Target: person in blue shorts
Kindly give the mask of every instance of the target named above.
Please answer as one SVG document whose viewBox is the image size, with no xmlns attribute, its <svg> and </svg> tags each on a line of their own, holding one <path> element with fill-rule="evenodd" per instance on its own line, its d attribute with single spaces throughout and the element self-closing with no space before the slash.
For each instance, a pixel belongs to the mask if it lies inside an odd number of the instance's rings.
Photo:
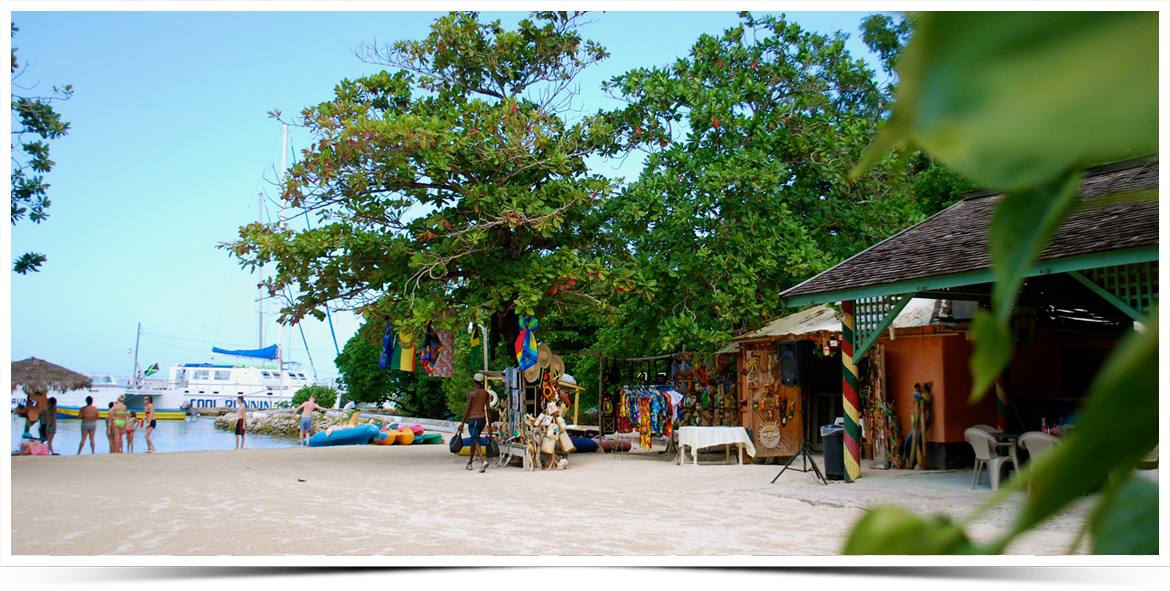
<svg viewBox="0 0 1170 591">
<path fill-rule="evenodd" d="M 481 433 L 486 426 L 490 437 L 491 431 L 490 422 L 489 395 L 483 386 L 484 376 L 480 373 L 475 373 L 474 378 L 475 387 L 468 392 L 464 414 L 457 433 L 461 432 L 464 424 L 469 427 L 470 447 L 469 459 L 466 469 L 472 470 L 474 461 L 478 455 L 482 462 L 480 472 L 485 472 L 487 468 L 487 459 L 480 443 Z"/>
<path fill-rule="evenodd" d="M 324 412 L 328 410 L 316 404 L 316 396 L 311 394 L 308 400 L 295 408 L 293 412 L 294 416 L 303 409 L 301 413 L 298 435 L 298 445 L 308 446 L 312 428 L 312 411 L 317 410 Z"/>
</svg>

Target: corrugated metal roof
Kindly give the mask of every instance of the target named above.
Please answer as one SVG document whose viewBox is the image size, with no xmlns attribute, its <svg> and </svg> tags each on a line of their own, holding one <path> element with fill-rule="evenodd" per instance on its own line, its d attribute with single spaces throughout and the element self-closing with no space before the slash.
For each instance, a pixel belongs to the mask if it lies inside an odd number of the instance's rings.
<svg viewBox="0 0 1170 591">
<path fill-rule="evenodd" d="M 788 335 L 804 335 L 823 331 L 838 332 L 842 331 L 842 323 L 833 309 L 825 305 L 816 305 L 791 315 L 773 321 L 764 327 L 754 332 L 738 337 L 715 353 L 722 354 L 733 353 L 739 350 L 738 343 Z M 894 320 L 893 325 L 896 329 L 923 327 L 931 325 L 936 316 L 938 300 L 922 298 L 913 298 Z"/>
</svg>

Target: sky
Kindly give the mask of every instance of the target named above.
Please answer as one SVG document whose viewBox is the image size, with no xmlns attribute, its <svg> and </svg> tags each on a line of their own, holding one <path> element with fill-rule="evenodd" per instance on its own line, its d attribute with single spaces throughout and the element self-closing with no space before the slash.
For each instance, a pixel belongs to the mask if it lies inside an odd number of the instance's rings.
<svg viewBox="0 0 1170 591">
<path fill-rule="evenodd" d="M 46 93 L 54 85 L 73 84 L 75 96 L 54 106 L 72 126 L 68 137 L 51 142 L 50 217 L 38 226 L 25 220 L 2 233 L 13 257 L 33 250 L 49 257 L 40 272 L 20 276 L 9 271 L 11 318 L 10 360 L 37 357 L 80 372 L 132 376 L 136 343 L 139 365 L 210 362 L 239 363 L 239 358 L 211 355 L 212 346 L 230 349 L 259 347 L 258 276 L 250 273 L 216 245 L 236 238 L 239 227 L 260 218 L 259 194 L 265 194 L 267 220 L 278 214 L 275 183 L 281 163 L 281 124 L 266 114 L 276 108 L 288 117 L 329 98 L 339 80 L 375 73 L 384 68 L 361 62 L 352 51 L 364 42 L 422 38 L 440 12 L 416 10 L 436 4 L 402 3 L 403 11 L 269 10 L 267 3 L 246 5 L 256 11 L 226 10 L 240 5 L 216 2 L 214 11 L 175 11 L 166 3 L 122 3 L 118 11 L 51 10 L 49 3 L 5 2 L 4 12 L 21 29 L 10 41 L 27 71 L 13 82 L 22 95 Z M 702 33 L 717 34 L 739 22 L 733 10 L 669 11 L 597 13 L 581 34 L 604 45 L 613 56 L 580 77 L 580 105 L 587 111 L 618 106 L 598 89 L 602 81 L 634 68 L 666 65 L 685 54 Z M 361 323 L 352 313 L 336 310 L 331 325 L 311 319 L 283 330 L 283 355 L 320 379 L 336 378 L 335 347 L 343 347 Z M 849 51 L 879 69 L 858 38 L 859 20 L 872 12 L 787 12 L 788 17 L 810 31 L 850 33 Z M 277 342 L 277 305 L 266 302 L 263 346 Z M 622 168 L 598 162 L 598 173 L 630 178 L 638 174 L 638 160 L 627 160 Z M 313 140 L 306 130 L 290 126 L 289 161 Z M 483 12 L 484 20 L 518 21 L 525 12 Z M 303 228 L 303 217 L 291 227 Z"/>
</svg>

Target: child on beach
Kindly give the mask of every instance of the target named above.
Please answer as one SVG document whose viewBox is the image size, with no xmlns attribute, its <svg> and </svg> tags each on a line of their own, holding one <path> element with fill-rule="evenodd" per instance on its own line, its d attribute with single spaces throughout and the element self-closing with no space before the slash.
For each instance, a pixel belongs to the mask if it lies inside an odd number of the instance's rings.
<svg viewBox="0 0 1170 591">
<path fill-rule="evenodd" d="M 125 428 L 125 434 L 126 436 L 128 453 L 134 453 L 134 435 L 136 430 L 142 423 L 142 421 L 138 419 L 135 411 L 129 411 L 129 419 Z"/>
</svg>

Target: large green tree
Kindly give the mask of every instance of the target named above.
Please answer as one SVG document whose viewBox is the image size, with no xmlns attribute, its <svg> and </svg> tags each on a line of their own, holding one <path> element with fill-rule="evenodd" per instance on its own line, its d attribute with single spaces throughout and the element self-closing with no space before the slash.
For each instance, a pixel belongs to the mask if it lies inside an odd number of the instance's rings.
<svg viewBox="0 0 1170 591">
<path fill-rule="evenodd" d="M 578 73 L 608 56 L 604 48 L 579 36 L 580 13 L 538 12 L 510 31 L 497 22 L 482 22 L 477 13 L 452 13 L 437 20 L 423 39 L 360 47 L 357 52 L 364 61 L 392 69 L 338 84 L 333 99 L 303 110 L 300 120 L 317 138 L 290 172 L 281 197 L 288 207 L 317 217 L 313 229 L 296 232 L 281 224 L 254 224 L 241 228 L 238 241 L 225 245 L 246 267 L 275 262 L 275 273 L 266 281 L 273 296 L 291 288 L 297 294 L 282 308 L 282 320 L 297 320 L 309 314 L 320 317 L 326 304 L 356 309 L 378 323 L 389 316 L 402 329 L 418 331 L 429 320 L 444 328 L 464 327 L 469 319 L 491 325 L 493 338 L 516 339 L 519 316 L 539 314 L 558 307 L 599 304 L 601 284 L 630 276 L 605 265 L 606 251 L 596 205 L 614 189 L 611 180 L 590 172 L 584 159 L 612 141 L 612 131 L 594 118 L 573 117 L 573 84 Z"/>
<path fill-rule="evenodd" d="M 50 172 L 55 164 L 50 158 L 49 141 L 66 136 L 70 127 L 53 108 L 54 101 L 69 99 L 73 93 L 72 85 L 53 87 L 50 94 L 43 96 L 23 96 L 20 92 L 33 89 L 21 86 L 19 78 L 27 71 L 27 63 L 22 68 L 16 56 L 17 47 L 11 48 L 11 109 L 13 117 L 12 143 L 11 202 L 11 223 L 15 225 L 27 216 L 28 220 L 38 224 L 48 218 L 48 209 L 51 203 L 46 192 L 50 185 L 45 182 L 44 175 Z M 13 270 L 21 274 L 38 271 L 47 258 L 44 254 L 29 252 L 16 257 Z M 11 23 L 11 33 L 14 38 L 19 28 Z"/>
<path fill-rule="evenodd" d="M 752 327 L 784 313 L 776 294 L 919 219 L 916 205 L 893 187 L 902 182 L 896 158 L 890 157 L 857 180 L 847 177 L 882 120 L 888 98 L 871 70 L 845 50 L 845 33 L 823 35 L 806 31 L 785 19 L 744 14 L 741 25 L 698 39 L 687 56 L 666 67 L 635 69 L 608 82 L 606 88 L 630 106 L 609 114 L 622 134 L 621 150 L 636 147 L 650 151 L 642 175 L 608 203 L 610 216 L 650 281 L 670 288 L 635 294 L 626 301 L 625 316 L 631 339 L 643 338 L 645 348 L 722 345 L 734 331 Z"/>
</svg>

